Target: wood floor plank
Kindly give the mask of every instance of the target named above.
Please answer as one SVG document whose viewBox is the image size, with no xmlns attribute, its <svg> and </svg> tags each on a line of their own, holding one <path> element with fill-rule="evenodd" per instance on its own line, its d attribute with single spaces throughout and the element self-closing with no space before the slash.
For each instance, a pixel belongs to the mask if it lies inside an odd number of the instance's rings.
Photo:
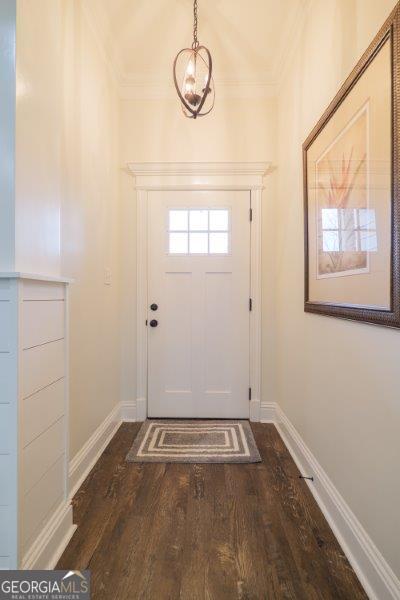
<svg viewBox="0 0 400 600">
<path fill-rule="evenodd" d="M 206 548 L 208 562 L 207 567 L 207 578 L 206 582 L 209 598 L 235 598 L 237 594 L 237 587 L 238 575 L 235 557 L 232 525 L 233 521 L 234 499 L 228 492 L 226 482 L 225 465 L 221 464 L 210 465 L 204 472 L 205 486 L 205 498 L 212 511 L 210 524 L 211 534 L 206 541 Z"/>
<path fill-rule="evenodd" d="M 121 594 L 121 598 L 132 598 L 133 593 L 140 598 L 148 597 L 153 598 L 175 598 L 179 597 L 181 581 L 181 564 L 183 557 L 183 543 L 189 480 L 187 469 L 183 465 L 175 464 L 168 464 L 163 477 L 163 484 L 160 489 L 157 500 L 157 505 L 149 522 L 148 539 L 140 560 L 140 569 L 138 570 L 133 562 L 125 587 Z"/>
<path fill-rule="evenodd" d="M 118 470 L 125 467 L 125 463 L 123 454 L 126 447 L 130 445 L 133 435 L 134 437 L 140 428 L 140 423 L 132 423 L 128 424 L 122 424 L 96 464 L 87 477 L 74 497 L 73 501 L 74 511 L 74 522 L 79 525 L 83 519 L 86 512 L 91 505 L 94 494 L 104 495 L 104 491 L 108 489 L 110 480 L 113 478 L 113 471 L 117 476 Z M 120 457 L 120 461 L 116 461 L 116 457 Z"/>
<path fill-rule="evenodd" d="M 135 514 L 132 507 L 137 495 L 143 475 L 143 470 L 138 466 L 133 469 L 129 469 L 123 484 L 123 493 L 104 529 L 102 537 L 93 554 L 88 566 L 92 573 L 93 599 L 120 597 L 120 595 L 115 595 L 118 590 L 123 587 L 128 571 L 129 561 L 135 561 L 134 551 L 141 546 L 139 545 L 143 523 L 143 519 Z M 130 496 L 125 492 L 131 487 Z M 125 547 L 126 552 L 117 551 Z"/>
<path fill-rule="evenodd" d="M 281 522 L 281 517 L 271 482 L 271 476 L 262 462 L 253 473 L 257 481 L 259 502 L 261 513 L 263 546 L 266 564 L 272 564 L 274 568 L 274 576 L 275 592 L 273 597 L 297 600 L 307 600 L 307 595 L 302 583 L 292 552 L 291 546 Z"/>
<path fill-rule="evenodd" d="M 263 461 L 256 464 L 198 464 L 126 463 L 125 457 L 141 424 L 124 422 L 74 498 L 74 519 L 78 524 L 77 530 L 57 565 L 60 569 L 90 569 L 92 576 L 92 597 L 96 600 L 155 600 L 263 600 L 363 600 L 367 597 L 306 484 L 301 480 L 296 466 L 273 425 L 251 424 Z"/>
<path fill-rule="evenodd" d="M 182 567 L 181 589 L 180 594 L 181 598 L 188 598 L 192 595 L 193 600 L 200 600 L 208 597 L 208 541 L 212 536 L 211 525 L 213 508 L 207 500 L 206 495 L 207 490 L 205 481 L 206 465 L 202 464 L 189 465 L 190 473 L 190 483 L 186 517 L 184 547 L 184 556 Z"/>
</svg>

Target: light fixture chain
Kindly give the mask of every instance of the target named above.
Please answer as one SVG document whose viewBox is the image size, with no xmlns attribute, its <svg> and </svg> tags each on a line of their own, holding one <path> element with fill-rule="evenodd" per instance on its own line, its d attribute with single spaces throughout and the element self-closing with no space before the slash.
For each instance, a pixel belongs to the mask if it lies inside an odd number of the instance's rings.
<svg viewBox="0 0 400 600">
<path fill-rule="evenodd" d="M 197 0 L 194 0 L 194 5 L 193 9 L 194 17 L 193 36 L 193 41 L 192 48 L 194 49 L 198 47 L 199 43 L 197 37 L 197 28 L 198 24 L 197 9 Z"/>
</svg>

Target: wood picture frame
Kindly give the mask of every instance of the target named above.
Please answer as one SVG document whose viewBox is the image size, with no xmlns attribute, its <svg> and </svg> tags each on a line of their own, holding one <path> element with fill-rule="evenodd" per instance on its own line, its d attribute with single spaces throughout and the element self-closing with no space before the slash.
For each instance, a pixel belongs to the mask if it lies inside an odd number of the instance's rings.
<svg viewBox="0 0 400 600">
<path fill-rule="evenodd" d="M 392 12 L 303 144 L 305 287 L 304 311 L 313 313 L 392 327 L 400 327 L 400 199 L 399 176 L 400 124 L 400 2 Z"/>
</svg>

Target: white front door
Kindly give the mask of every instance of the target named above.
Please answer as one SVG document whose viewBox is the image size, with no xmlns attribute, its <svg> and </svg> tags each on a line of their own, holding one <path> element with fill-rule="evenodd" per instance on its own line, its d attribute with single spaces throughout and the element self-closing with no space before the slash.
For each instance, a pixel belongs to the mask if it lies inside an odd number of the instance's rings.
<svg viewBox="0 0 400 600">
<path fill-rule="evenodd" d="M 148 230 L 149 285 L 148 290 L 148 417 L 225 418 L 249 418 L 249 348 L 250 242 L 250 191 L 153 191 L 149 193 Z"/>
</svg>

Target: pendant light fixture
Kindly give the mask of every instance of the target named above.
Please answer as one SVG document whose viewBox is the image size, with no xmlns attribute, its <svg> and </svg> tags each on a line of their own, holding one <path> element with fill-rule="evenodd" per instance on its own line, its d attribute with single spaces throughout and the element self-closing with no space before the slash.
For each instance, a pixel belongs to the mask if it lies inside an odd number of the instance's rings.
<svg viewBox="0 0 400 600">
<path fill-rule="evenodd" d="M 197 0 L 194 0 L 193 10 L 194 14 L 193 41 L 191 48 L 184 48 L 177 55 L 174 61 L 173 70 L 174 84 L 181 103 L 182 109 L 186 117 L 195 119 L 200 116 L 204 116 L 210 112 L 214 105 L 215 92 L 212 76 L 212 60 L 211 55 L 208 49 L 200 44 L 197 38 Z"/>
</svg>

